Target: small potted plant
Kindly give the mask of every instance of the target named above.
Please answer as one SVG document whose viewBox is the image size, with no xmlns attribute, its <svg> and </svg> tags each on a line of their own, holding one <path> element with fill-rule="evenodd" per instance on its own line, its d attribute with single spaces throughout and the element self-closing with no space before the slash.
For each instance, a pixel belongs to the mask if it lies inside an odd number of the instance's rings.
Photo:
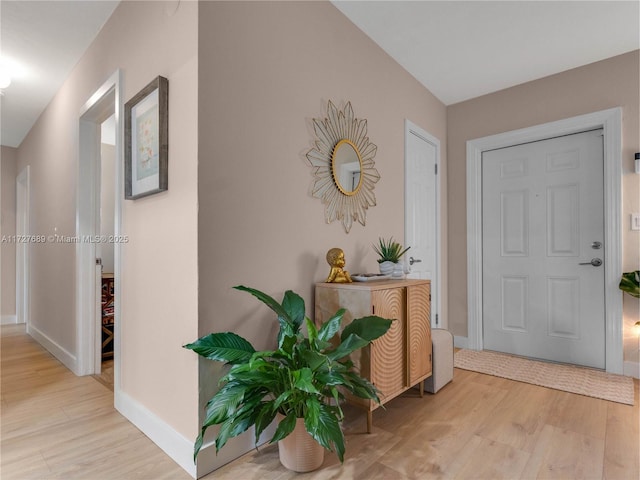
<svg viewBox="0 0 640 480">
<path fill-rule="evenodd" d="M 231 367 L 220 380 L 220 389 L 208 402 L 204 421 L 194 446 L 194 460 L 202 446 L 205 432 L 210 426 L 221 425 L 215 440 L 216 453 L 232 438 L 255 426 L 255 442 L 275 419 L 279 422 L 270 443 L 278 442 L 281 461 L 285 467 L 297 471 L 311 471 L 321 466 L 325 449 L 335 452 L 342 463 L 345 451 L 344 438 L 340 423 L 344 416 L 340 404 L 344 399 L 343 390 L 359 397 L 379 401 L 378 391 L 371 383 L 356 372 L 349 355 L 385 334 L 392 322 L 377 316 L 372 316 L 355 319 L 341 330 L 341 323 L 345 310 L 341 309 L 329 320 L 318 327 L 306 316 L 304 300 L 294 292 L 287 290 L 281 303 L 261 291 L 238 285 L 236 289 L 250 293 L 276 313 L 280 327 L 277 339 L 277 349 L 257 352 L 248 341 L 233 332 L 211 333 L 184 347 L 210 360 L 224 362 Z M 300 453 L 292 453 L 291 448 L 316 457 L 302 458 Z M 303 322 L 306 326 L 307 336 L 300 333 Z"/>
<path fill-rule="evenodd" d="M 380 238 L 378 245 L 373 244 L 373 249 L 379 256 L 377 262 L 379 263 L 380 273 L 386 275 L 403 276 L 404 270 L 402 266 L 399 262 L 401 257 L 411 248 L 409 247 L 405 248 L 391 237 L 387 240 Z"/>
</svg>

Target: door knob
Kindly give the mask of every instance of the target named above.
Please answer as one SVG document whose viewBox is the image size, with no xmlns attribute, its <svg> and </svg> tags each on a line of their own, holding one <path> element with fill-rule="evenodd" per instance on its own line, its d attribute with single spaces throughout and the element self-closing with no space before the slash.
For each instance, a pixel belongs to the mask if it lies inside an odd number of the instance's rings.
<svg viewBox="0 0 640 480">
<path fill-rule="evenodd" d="M 415 259 L 412 257 L 410 257 L 409 261 L 409 265 L 413 265 L 415 263 L 419 263 L 423 261 L 420 259 Z"/>
<path fill-rule="evenodd" d="M 597 267 L 601 266 L 603 262 L 602 261 L 600 258 L 594 258 L 589 262 L 579 263 L 579 265 L 591 265 Z"/>
</svg>

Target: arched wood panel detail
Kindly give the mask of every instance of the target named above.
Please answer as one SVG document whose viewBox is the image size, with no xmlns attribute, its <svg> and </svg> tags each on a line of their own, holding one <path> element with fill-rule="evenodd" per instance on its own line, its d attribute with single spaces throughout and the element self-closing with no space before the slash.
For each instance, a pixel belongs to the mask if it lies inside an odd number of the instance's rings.
<svg viewBox="0 0 640 480">
<path fill-rule="evenodd" d="M 409 385 L 412 385 L 431 372 L 431 359 L 430 357 L 432 348 L 430 326 L 430 284 L 424 284 L 407 287 L 407 308 L 411 315 L 408 324 L 409 371 Z"/>
<path fill-rule="evenodd" d="M 372 297 L 375 315 L 394 320 L 390 329 L 384 336 L 375 341 L 374 356 L 373 360 L 374 364 L 373 370 L 374 374 L 373 382 L 382 394 L 381 399 L 383 403 L 398 392 L 404 389 L 407 376 L 406 371 L 406 349 L 404 348 L 406 335 L 405 292 L 402 288 L 389 289 L 374 291 Z"/>
</svg>

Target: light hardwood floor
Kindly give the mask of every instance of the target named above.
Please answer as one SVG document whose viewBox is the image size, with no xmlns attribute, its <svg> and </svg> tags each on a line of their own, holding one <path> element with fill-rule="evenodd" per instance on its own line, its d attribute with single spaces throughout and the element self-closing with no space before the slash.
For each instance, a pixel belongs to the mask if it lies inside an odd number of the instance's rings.
<svg viewBox="0 0 640 480">
<path fill-rule="evenodd" d="M 303 475 L 293 473 L 280 466 L 276 446 L 269 446 L 250 453 L 204 478 L 243 480 L 247 479 L 282 480 L 296 477 L 320 479 L 412 479 L 455 478 L 472 479 L 597 478 L 638 480 L 640 451 L 638 381 L 635 381 L 635 407 L 552 390 L 457 369 L 453 381 L 437 394 L 420 399 L 414 389 L 374 412 L 373 434 L 366 434 L 366 414 L 347 407 L 345 425 L 347 448 L 345 464 L 340 465 L 334 454 L 327 454 L 322 470 Z M 146 437 L 114 410 L 112 392 L 92 377 L 76 377 L 29 337 L 20 326 L 2 326 L 1 331 L 1 450 L 0 477 L 4 480 L 41 479 L 132 479 L 186 479 L 191 478 Z"/>
</svg>

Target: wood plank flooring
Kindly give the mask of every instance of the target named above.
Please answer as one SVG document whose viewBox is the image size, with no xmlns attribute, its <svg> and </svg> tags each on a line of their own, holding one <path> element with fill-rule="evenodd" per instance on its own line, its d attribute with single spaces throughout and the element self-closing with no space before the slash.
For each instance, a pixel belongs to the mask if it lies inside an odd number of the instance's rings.
<svg viewBox="0 0 640 480">
<path fill-rule="evenodd" d="M 261 448 L 204 477 L 208 479 L 259 480 L 283 480 L 297 477 L 319 479 L 489 479 L 582 478 L 636 480 L 640 477 L 640 450 L 638 380 L 635 381 L 635 407 L 553 390 L 457 369 L 453 381 L 436 394 L 419 398 L 417 390 L 412 390 L 375 411 L 373 434 L 366 434 L 366 416 L 362 411 L 347 407 L 345 425 L 347 446 L 345 463 L 341 466 L 334 454 L 327 454 L 322 470 L 302 475 L 288 471 L 280 465 L 276 446 Z M 187 479 L 191 477 L 114 409 L 112 392 L 92 377 L 76 377 L 29 337 L 21 326 L 1 326 L 1 412 L 0 477 L 4 480 L 42 479 L 132 480 L 143 479 Z"/>
</svg>

